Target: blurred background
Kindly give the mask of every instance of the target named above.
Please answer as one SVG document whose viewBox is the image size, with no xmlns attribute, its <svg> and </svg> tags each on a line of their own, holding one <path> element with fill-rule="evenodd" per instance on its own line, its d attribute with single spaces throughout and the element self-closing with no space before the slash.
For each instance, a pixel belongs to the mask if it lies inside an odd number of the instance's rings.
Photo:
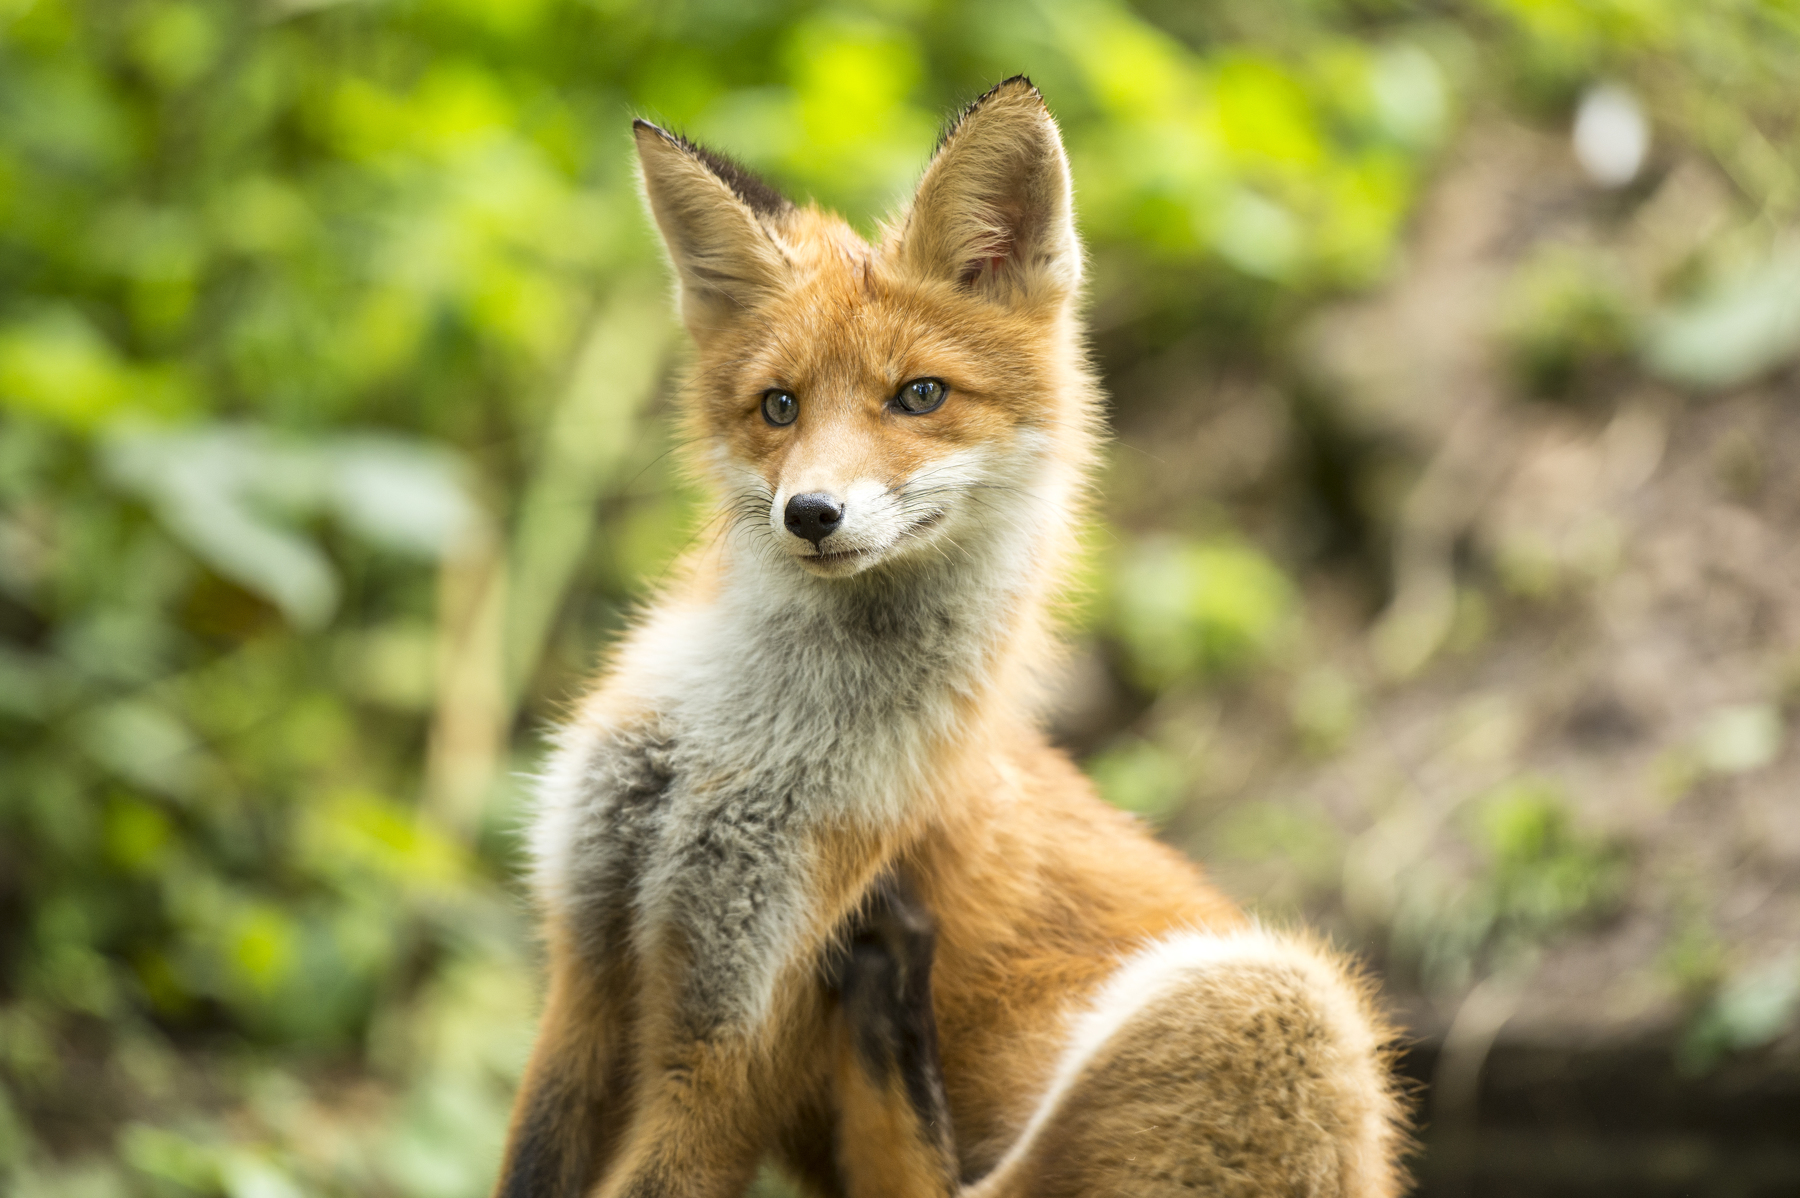
<svg viewBox="0 0 1800 1198">
<path fill-rule="evenodd" d="M 1113 432 L 1055 730 L 1119 805 L 1142 814 L 1269 920 L 1309 919 L 1370 960 L 1405 1026 L 1424 1128 L 1417 1168 L 1425 1195 L 1792 1195 L 1800 1192 L 1800 749 L 1800 236 L 1800 7 L 1787 0 L 882 0 L 837 4 L 662 0 L 0 0 L 0 1190 L 25 1198 L 353 1195 L 476 1198 L 490 1187 L 539 984 L 519 877 L 523 798 L 548 725 L 695 525 L 695 502 L 669 464 L 668 410 L 681 355 L 656 242 L 634 196 L 628 118 L 666 121 L 870 228 L 916 180 L 943 115 L 1002 77 L 1028 71 L 1065 125 L 1092 262 L 1093 345 L 1113 399 Z"/>
</svg>

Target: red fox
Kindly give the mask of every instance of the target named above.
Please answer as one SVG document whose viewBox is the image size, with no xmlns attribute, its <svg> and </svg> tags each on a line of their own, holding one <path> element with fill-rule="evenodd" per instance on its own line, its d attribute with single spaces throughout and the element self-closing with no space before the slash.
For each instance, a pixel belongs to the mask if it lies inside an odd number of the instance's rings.
<svg viewBox="0 0 1800 1198">
<path fill-rule="evenodd" d="M 809 1194 L 858 1198 L 1399 1194 L 1402 1128 L 1384 1027 L 1361 975 L 1312 939 L 1261 929 L 1134 820 L 1107 805 L 1039 729 L 1038 696 L 1056 645 L 1047 608 L 1064 582 L 1102 409 L 1077 317 L 1083 269 L 1061 136 L 1036 89 L 1020 76 L 971 104 L 944 136 L 908 209 L 871 245 L 833 214 L 796 206 L 738 165 L 641 120 L 634 125 L 644 192 L 678 277 L 679 310 L 697 351 L 685 398 L 694 468 L 718 498 L 710 532 L 612 653 L 601 680 L 564 729 L 544 776 L 530 841 L 550 963 L 546 1012 L 517 1103 L 498 1192 L 504 1198 L 739 1196 L 769 1156 Z"/>
</svg>

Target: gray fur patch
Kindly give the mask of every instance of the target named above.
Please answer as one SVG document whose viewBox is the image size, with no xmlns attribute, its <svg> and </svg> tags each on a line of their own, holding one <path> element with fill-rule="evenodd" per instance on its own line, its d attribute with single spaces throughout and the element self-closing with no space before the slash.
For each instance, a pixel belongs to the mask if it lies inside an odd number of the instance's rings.
<svg viewBox="0 0 1800 1198">
<path fill-rule="evenodd" d="M 796 929 L 790 926 L 800 913 L 805 890 L 797 868 L 796 803 L 791 796 L 769 797 L 728 792 L 709 796 L 690 796 L 691 807 L 659 850 L 658 870 L 647 881 L 680 935 L 688 952 L 689 970 L 681 988 L 681 1017 L 692 1035 L 708 1036 L 724 1024 L 751 1024 L 785 954 L 781 951 Z"/>
<path fill-rule="evenodd" d="M 646 729 L 630 736 L 604 739 L 589 747 L 579 783 L 584 800 L 569 857 L 572 864 L 567 888 L 579 945 L 586 958 L 599 963 L 628 946 L 632 930 L 631 915 L 637 880 L 647 866 L 649 850 L 666 815 L 667 799 L 674 776 L 669 739 Z"/>
</svg>

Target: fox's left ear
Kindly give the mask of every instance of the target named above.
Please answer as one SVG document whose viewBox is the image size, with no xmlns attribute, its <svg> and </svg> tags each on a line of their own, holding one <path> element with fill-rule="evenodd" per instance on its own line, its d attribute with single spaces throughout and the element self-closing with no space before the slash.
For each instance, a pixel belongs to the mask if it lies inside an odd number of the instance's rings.
<svg viewBox="0 0 1800 1198">
<path fill-rule="evenodd" d="M 921 182 L 901 232 L 901 260 L 914 272 L 954 282 L 1001 302 L 1017 304 L 1067 300 L 1078 291 L 1082 272 L 1081 249 L 1074 227 L 1069 169 L 1059 132 L 1037 89 L 1022 75 L 1003 82 L 970 105 L 946 133 Z"/>
</svg>

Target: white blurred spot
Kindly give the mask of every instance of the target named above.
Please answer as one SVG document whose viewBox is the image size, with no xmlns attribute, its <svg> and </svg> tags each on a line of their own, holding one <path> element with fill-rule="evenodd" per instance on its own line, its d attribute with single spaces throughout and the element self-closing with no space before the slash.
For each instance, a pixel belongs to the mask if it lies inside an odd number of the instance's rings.
<svg viewBox="0 0 1800 1198">
<path fill-rule="evenodd" d="M 1773 254 L 1719 280 L 1707 294 L 1660 311 L 1649 325 L 1644 343 L 1646 362 L 1654 373 L 1682 385 L 1717 388 L 1736 385 L 1793 358 L 1800 349 L 1800 246 L 1779 246 Z"/>
<path fill-rule="evenodd" d="M 1219 217 L 1215 240 L 1217 251 L 1227 260 L 1250 275 L 1277 280 L 1287 277 L 1297 265 L 1301 248 L 1301 231 L 1294 217 L 1280 206 L 1249 190 L 1239 188 L 1227 203 Z"/>
<path fill-rule="evenodd" d="M 1639 173 L 1649 147 L 1650 131 L 1647 119 L 1635 97 L 1625 89 L 1615 84 L 1601 84 L 1590 88 L 1580 102 L 1573 130 L 1573 142 L 1575 155 L 1588 176 L 1603 187 L 1618 187 L 1629 183 Z"/>
<path fill-rule="evenodd" d="M 1774 707 L 1766 704 L 1749 704 L 1724 707 L 1712 713 L 1699 730 L 1697 747 L 1703 763 L 1714 772 L 1728 774 L 1744 773 L 1766 766 L 1779 755 L 1784 731 L 1780 716 Z"/>
<path fill-rule="evenodd" d="M 1383 51 L 1374 60 L 1370 83 L 1377 114 L 1384 127 L 1399 140 L 1414 146 L 1426 146 L 1436 142 L 1443 130 L 1448 116 L 1448 99 L 1442 74 L 1435 60 L 1420 47 L 1402 44 Z"/>
</svg>

